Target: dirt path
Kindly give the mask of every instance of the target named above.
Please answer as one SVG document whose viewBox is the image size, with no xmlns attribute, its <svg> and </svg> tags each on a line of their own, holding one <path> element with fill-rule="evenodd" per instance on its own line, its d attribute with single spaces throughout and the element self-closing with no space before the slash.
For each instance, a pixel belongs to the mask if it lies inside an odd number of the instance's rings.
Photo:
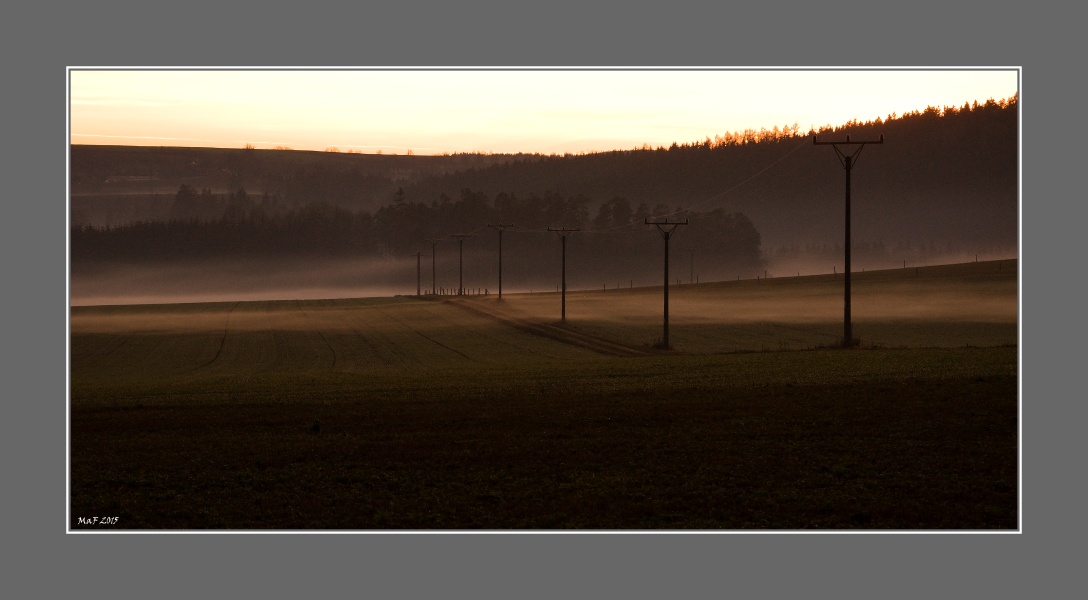
<svg viewBox="0 0 1088 600">
<path fill-rule="evenodd" d="M 462 299 L 448 299 L 444 301 L 468 311 L 497 320 L 505 324 L 527 332 L 554 340 L 582 347 L 608 356 L 647 356 L 649 351 L 628 346 L 573 330 L 568 325 L 548 323 L 498 307 L 497 302 L 481 301 L 464 298 Z"/>
</svg>

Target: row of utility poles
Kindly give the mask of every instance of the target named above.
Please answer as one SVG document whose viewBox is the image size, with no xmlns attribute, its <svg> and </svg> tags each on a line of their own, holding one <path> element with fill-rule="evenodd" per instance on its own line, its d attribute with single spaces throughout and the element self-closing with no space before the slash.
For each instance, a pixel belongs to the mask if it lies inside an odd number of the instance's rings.
<svg viewBox="0 0 1088 600">
<path fill-rule="evenodd" d="M 459 246 L 459 283 L 457 295 L 464 295 L 463 276 L 463 243 L 464 239 L 474 237 L 474 234 L 456 234 L 449 236 L 458 240 Z M 437 242 L 446 238 L 426 238 L 424 239 L 432 245 L 432 282 L 431 294 L 436 294 L 437 288 L 435 284 L 436 278 L 436 272 L 435 259 Z M 419 258 L 422 254 L 417 251 L 417 296 L 421 295 L 420 282 L 420 265 Z"/>
<path fill-rule="evenodd" d="M 813 136 L 813 145 L 831 145 L 845 170 L 845 225 L 844 320 L 842 347 L 851 347 L 858 344 L 852 334 L 851 309 L 851 171 L 865 145 L 883 144 L 884 138 L 882 133 L 878 140 L 854 141 L 847 135 L 845 141 L 818 141 L 817 136 Z M 669 333 L 669 242 L 677 227 L 688 224 L 688 220 L 672 221 L 667 218 L 661 221 L 644 220 L 646 225 L 655 225 L 664 240 L 663 335 L 660 347 L 670 349 Z M 561 320 L 566 323 L 566 240 L 571 233 L 578 232 L 581 228 L 555 228 L 549 227 L 547 231 L 556 233 L 562 244 Z M 513 224 L 504 225 L 501 221 L 498 225 L 488 223 L 488 227 L 495 228 L 499 234 L 499 283 L 498 298 L 502 299 L 502 237 L 504 230 L 514 228 Z M 464 295 L 463 278 L 463 241 L 475 234 L 457 234 L 449 236 L 459 241 L 459 280 L 458 295 Z M 432 294 L 436 294 L 434 257 L 437 242 L 443 238 L 426 238 L 432 245 Z M 421 295 L 420 268 L 421 253 L 417 251 L 417 295 Z M 692 253 L 691 264 L 691 280 L 694 281 L 694 250 L 688 250 Z"/>
<path fill-rule="evenodd" d="M 668 327 L 669 259 L 669 241 L 676 227 L 689 224 L 687 220 L 679 221 L 669 221 L 667 217 L 664 221 L 651 221 L 647 218 L 644 224 L 656 226 L 665 242 L 664 261 L 664 315 L 662 348 L 670 348 Z M 557 228 L 549 227 L 547 231 L 556 233 L 561 242 L 562 250 L 561 257 L 561 321 L 566 323 L 566 241 L 570 234 L 581 231 L 581 228 Z M 488 227 L 497 229 L 499 233 L 499 278 L 498 299 L 502 299 L 502 235 L 505 230 L 512 228 L 513 224 L 505 225 L 500 222 L 498 226 L 488 223 Z M 459 241 L 459 285 L 457 295 L 463 295 L 463 240 L 471 237 L 475 234 L 456 234 L 449 236 Z M 445 238 L 426 238 L 432 245 L 432 285 L 431 294 L 436 294 L 435 275 L 436 269 L 434 260 L 437 242 Z M 417 252 L 417 296 L 421 295 L 421 252 Z M 692 277 L 694 272 L 693 266 L 695 250 L 692 254 Z"/>
<path fill-rule="evenodd" d="M 459 246 L 459 284 L 457 295 L 464 295 L 463 276 L 463 240 L 475 236 L 475 234 L 454 234 L 449 236 L 458 240 Z M 501 222 L 497 225 L 488 224 L 489 227 L 493 227 L 499 230 L 499 281 L 498 298 L 502 299 L 502 236 L 503 230 L 513 227 L 513 225 L 503 225 Z M 430 237 L 424 239 L 432 245 L 432 287 L 430 292 L 432 295 L 437 293 L 436 280 L 436 264 L 435 259 L 437 243 L 445 238 Z M 421 268 L 420 263 L 421 251 L 414 254 L 417 258 L 417 296 L 422 295 L 421 284 Z"/>
</svg>

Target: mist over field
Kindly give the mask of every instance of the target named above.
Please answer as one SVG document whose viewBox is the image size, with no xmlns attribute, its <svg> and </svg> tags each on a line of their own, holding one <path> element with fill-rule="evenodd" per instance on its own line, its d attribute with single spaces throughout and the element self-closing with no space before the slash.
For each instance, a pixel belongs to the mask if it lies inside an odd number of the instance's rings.
<svg viewBox="0 0 1088 600">
<path fill-rule="evenodd" d="M 253 334 L 267 347 L 235 356 L 240 360 L 289 364 L 316 361 L 318 367 L 355 370 L 369 368 L 359 353 L 379 353 L 392 344 L 387 362 L 408 365 L 427 364 L 414 353 L 436 353 L 455 361 L 503 362 L 515 344 L 531 360 L 534 340 L 548 339 L 610 355 L 643 356 L 662 339 L 662 286 L 631 289 L 570 290 L 566 295 L 565 321 L 560 320 L 563 301 L 559 293 L 507 293 L 500 302 L 496 295 L 360 298 L 358 290 L 313 288 L 317 298 L 279 298 L 306 287 L 239 291 L 169 298 L 140 297 L 142 305 L 132 302 L 100 302 L 71 308 L 71 332 L 77 338 L 105 340 L 117 336 L 195 335 L 203 341 L 192 349 L 205 356 L 179 364 L 218 364 L 222 349 L 247 344 Z M 1017 343 L 1018 305 L 1018 266 L 1016 260 L 859 272 L 854 279 L 852 295 L 854 331 L 867 347 L 922 347 L 1005 346 Z M 670 348 L 686 354 L 810 349 L 831 346 L 842 336 L 843 276 L 819 275 L 670 286 Z M 88 374 L 95 361 L 117 359 L 80 353 L 78 362 Z M 157 348 L 164 356 L 183 351 L 168 344 Z"/>
<path fill-rule="evenodd" d="M 106 265 L 92 269 L 72 269 L 69 291 L 71 305 L 153 304 L 232 301 L 237 300 L 291 300 L 383 296 L 414 293 L 414 259 L 412 289 L 393 283 L 408 264 L 407 260 L 382 262 L 366 259 L 323 262 L 294 260 L 271 261 L 255 259 L 236 259 L 211 262 L 172 263 L 157 265 Z"/>
<path fill-rule="evenodd" d="M 919 255 L 915 254 L 872 256 L 858 256 L 856 252 L 852 257 L 851 272 L 861 272 L 867 270 L 876 270 L 958 264 L 965 263 L 1007 260 L 1018 258 L 1018 252 L 1014 247 L 1002 250 L 992 250 L 976 252 L 960 251 L 951 251 Z M 782 277 L 842 273 L 844 269 L 844 258 L 841 248 L 837 254 L 818 258 L 803 256 L 778 255 L 766 260 L 766 274 L 772 277 Z"/>
<path fill-rule="evenodd" d="M 386 297 L 417 294 L 417 263 L 419 291 L 426 296 L 432 289 L 432 264 L 430 256 L 382 259 L 333 257 L 300 259 L 282 258 L 260 258 L 193 261 L 156 264 L 106 264 L 72 267 L 68 284 L 71 306 L 135 304 Z M 663 282 L 663 250 L 655 232 L 645 232 L 645 243 L 660 253 L 626 265 L 594 260 L 593 254 L 574 237 L 568 241 L 566 270 L 568 291 L 593 291 L 660 287 Z M 822 260 L 784 257 L 768 260 L 759 268 L 740 269 L 713 263 L 703 255 L 673 250 L 670 257 L 670 285 L 787 278 L 842 273 L 843 258 Z M 456 246 L 448 246 L 434 262 L 434 286 L 438 295 L 456 295 L 462 270 L 466 295 L 498 295 L 498 258 L 496 249 L 465 251 L 463 265 L 459 265 Z M 517 256 L 517 245 L 508 243 L 504 251 L 503 293 L 558 293 L 562 284 L 562 257 L 558 241 L 548 239 L 542 256 Z M 851 269 L 856 273 L 879 270 L 1014 259 L 1014 251 L 942 255 L 924 259 L 854 258 Z M 683 238 L 678 235 L 674 243 L 680 247 Z"/>
<path fill-rule="evenodd" d="M 316 258 L 240 258 L 142 264 L 105 263 L 91 266 L 77 265 L 71 269 L 69 293 L 71 305 L 148 304 L 261 300 L 290 300 L 383 297 L 417 294 L 430 294 L 432 287 L 432 258 L 408 256 L 385 259 L 336 257 Z M 465 251 L 462 267 L 454 245 L 435 261 L 433 285 L 438 295 L 456 295 L 462 278 L 466 295 L 498 295 L 498 265 L 496 252 Z M 536 262 L 512 255 L 509 246 L 504 254 L 503 293 L 558 291 L 562 280 L 561 254 L 557 243 L 546 248 L 547 260 Z M 567 289 L 599 289 L 603 283 L 610 289 L 660 284 L 660 264 L 648 265 L 637 278 L 602 277 L 599 270 L 607 265 L 586 265 L 586 257 L 577 257 L 571 242 L 567 259 Z"/>
</svg>

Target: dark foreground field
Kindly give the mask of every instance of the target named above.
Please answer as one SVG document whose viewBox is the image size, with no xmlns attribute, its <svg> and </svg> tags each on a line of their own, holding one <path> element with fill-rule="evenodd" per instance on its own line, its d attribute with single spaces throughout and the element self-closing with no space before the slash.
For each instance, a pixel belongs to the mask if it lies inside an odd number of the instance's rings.
<svg viewBox="0 0 1088 600">
<path fill-rule="evenodd" d="M 1014 530 L 1018 529 L 1018 364 L 1016 346 L 923 348 L 872 347 L 740 353 L 649 353 L 644 356 L 609 356 L 550 337 L 541 337 L 449 303 L 391 299 L 355 302 L 234 304 L 72 310 L 70 425 L 70 527 L 74 530 L 296 529 L 413 530 L 477 529 L 734 530 L 745 529 Z"/>
</svg>

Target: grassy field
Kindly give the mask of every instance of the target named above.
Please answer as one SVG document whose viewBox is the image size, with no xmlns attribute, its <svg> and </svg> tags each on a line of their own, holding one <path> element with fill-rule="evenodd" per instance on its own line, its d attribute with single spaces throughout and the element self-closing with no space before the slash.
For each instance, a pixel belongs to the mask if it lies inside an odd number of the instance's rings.
<svg viewBox="0 0 1088 600">
<path fill-rule="evenodd" d="M 841 282 L 825 276 L 675 287 L 671 299 L 673 351 L 656 351 L 650 346 L 660 335 L 660 289 L 568 293 L 568 323 L 559 326 L 557 294 L 511 295 L 500 305 L 492 297 L 449 302 L 403 298 L 72 308 L 71 312 L 70 521 L 71 529 L 351 529 L 356 530 L 539 529 L 966 529 L 1013 530 L 1017 527 L 1018 455 L 1017 304 L 1015 261 L 856 274 L 854 289 L 855 332 L 863 346 L 849 350 L 829 348 L 841 334 Z M 80 524 L 92 517 L 117 517 L 116 524 Z"/>
<path fill-rule="evenodd" d="M 1009 345 L 1017 343 L 1017 261 L 1009 260 L 853 273 L 851 298 L 853 335 L 868 346 L 897 347 L 940 347 Z M 679 351 L 699 353 L 800 349 L 836 344 L 843 336 L 843 278 L 842 274 L 670 286 L 670 343 Z M 662 339 L 662 287 L 569 293 L 567 300 L 567 320 L 579 329 L 633 346 L 649 346 Z M 504 302 L 509 308 L 542 320 L 559 321 L 561 306 L 559 294 L 511 294 Z M 498 304 L 492 298 L 475 302 Z"/>
</svg>

